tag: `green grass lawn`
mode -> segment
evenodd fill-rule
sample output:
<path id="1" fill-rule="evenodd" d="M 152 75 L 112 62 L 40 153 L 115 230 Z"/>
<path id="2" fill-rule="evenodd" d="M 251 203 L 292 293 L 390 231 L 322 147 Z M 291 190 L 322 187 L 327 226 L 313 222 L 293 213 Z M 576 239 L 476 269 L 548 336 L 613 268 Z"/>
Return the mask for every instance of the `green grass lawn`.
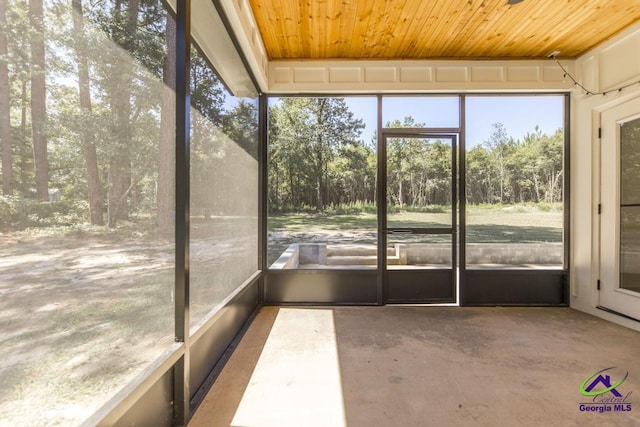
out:
<path id="1" fill-rule="evenodd" d="M 542 211 L 533 206 L 499 206 L 494 208 L 480 207 L 468 207 L 467 212 L 467 237 L 469 241 L 488 242 L 537 242 L 562 241 L 563 213 L 558 210 Z M 377 215 L 368 213 L 356 214 L 304 214 L 270 215 L 269 220 L 269 232 L 302 232 L 309 233 L 333 230 L 354 230 L 373 231 L 377 230 Z M 451 212 L 433 213 L 403 211 L 389 214 L 387 219 L 388 227 L 426 228 L 431 227 L 446 227 L 451 225 Z"/>
<path id="2" fill-rule="evenodd" d="M 563 214 L 560 206 L 512 205 L 467 206 L 467 243 L 517 243 L 562 242 L 563 230 Z M 351 214 L 314 214 L 300 213 L 290 214 L 270 215 L 268 223 L 269 237 L 269 259 L 272 263 L 291 243 L 322 241 L 330 243 L 362 243 L 377 244 L 377 216 L 371 213 Z M 430 212 L 398 211 L 394 210 L 387 218 L 388 228 L 399 227 L 414 228 L 451 227 L 451 212 Z M 441 241 L 435 235 L 432 241 Z"/>

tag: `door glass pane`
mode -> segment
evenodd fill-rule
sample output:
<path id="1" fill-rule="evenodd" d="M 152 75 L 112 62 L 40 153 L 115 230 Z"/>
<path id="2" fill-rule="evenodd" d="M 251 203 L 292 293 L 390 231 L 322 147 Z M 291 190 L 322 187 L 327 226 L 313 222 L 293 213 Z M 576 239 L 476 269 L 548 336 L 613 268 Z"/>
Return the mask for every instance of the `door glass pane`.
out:
<path id="1" fill-rule="evenodd" d="M 391 137 L 387 140 L 387 228 L 450 228 L 452 224 L 451 202 L 452 198 L 452 139 L 421 138 L 417 137 Z"/>
<path id="2" fill-rule="evenodd" d="M 394 270 L 422 268 L 426 269 L 433 268 L 452 268 L 452 234 L 414 234 L 402 235 L 392 234 L 388 236 L 387 245 L 387 269 Z"/>
<path id="3" fill-rule="evenodd" d="M 620 176 L 621 184 L 620 235 L 620 287 L 626 289 L 640 292 L 640 118 L 620 125 L 620 139 L 621 143 L 620 154 L 620 161 L 621 169 Z"/>

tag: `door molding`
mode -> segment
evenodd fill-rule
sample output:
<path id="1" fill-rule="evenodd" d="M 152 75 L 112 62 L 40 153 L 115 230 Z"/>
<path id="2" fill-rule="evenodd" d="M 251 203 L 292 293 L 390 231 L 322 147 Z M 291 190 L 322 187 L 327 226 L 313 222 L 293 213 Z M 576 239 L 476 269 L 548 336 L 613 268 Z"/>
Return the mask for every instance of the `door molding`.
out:
<path id="1" fill-rule="evenodd" d="M 625 123 L 640 118 L 640 97 L 634 97 L 600 112 L 600 135 L 598 151 L 599 163 L 598 180 L 597 233 L 598 245 L 596 249 L 598 263 L 596 285 L 596 306 L 608 312 L 636 320 L 640 319 L 640 293 L 620 288 L 620 220 L 621 210 L 620 159 L 621 155 L 620 136 L 620 123 Z"/>

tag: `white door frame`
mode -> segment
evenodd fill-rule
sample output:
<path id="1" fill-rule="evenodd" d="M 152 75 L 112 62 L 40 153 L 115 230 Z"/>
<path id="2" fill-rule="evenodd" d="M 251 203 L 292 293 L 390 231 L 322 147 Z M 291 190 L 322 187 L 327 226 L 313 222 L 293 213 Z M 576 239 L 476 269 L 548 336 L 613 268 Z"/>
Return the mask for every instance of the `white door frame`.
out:
<path id="1" fill-rule="evenodd" d="M 620 288 L 619 272 L 620 260 L 620 187 L 619 183 L 620 171 L 620 147 L 619 124 L 640 118 L 640 96 L 600 112 L 601 135 L 599 153 L 600 158 L 599 185 L 599 249 L 599 282 L 598 306 L 608 310 L 629 317 L 640 320 L 640 293 Z"/>

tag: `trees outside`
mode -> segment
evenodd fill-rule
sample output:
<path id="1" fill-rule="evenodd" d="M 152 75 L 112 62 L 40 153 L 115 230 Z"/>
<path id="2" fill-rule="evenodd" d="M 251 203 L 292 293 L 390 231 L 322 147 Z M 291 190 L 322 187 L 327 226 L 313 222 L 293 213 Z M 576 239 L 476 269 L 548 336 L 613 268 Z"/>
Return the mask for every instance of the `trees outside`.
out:
<path id="1" fill-rule="evenodd" d="M 270 184 L 271 208 L 277 211 L 313 207 L 321 213 L 328 204 L 353 201 L 344 199 L 344 185 L 355 181 L 360 183 L 359 200 L 373 200 L 375 169 L 371 172 L 368 161 L 363 156 L 375 155 L 374 150 L 359 139 L 364 127 L 363 121 L 355 117 L 346 104 L 344 98 L 307 98 L 284 98 L 270 108 L 269 142 L 270 146 Z M 348 165 L 359 164 L 367 169 L 342 170 Z M 341 154 L 348 159 L 342 159 Z"/>
<path id="2" fill-rule="evenodd" d="M 467 153 L 467 201 L 472 204 L 553 203 L 561 202 L 563 198 L 562 180 L 563 172 L 563 157 L 564 135 L 561 128 L 551 135 L 544 134 L 536 127 L 520 141 L 506 136 L 506 130 L 503 125 L 498 123 L 493 126 L 494 131 L 486 142 L 473 148 Z"/>
<path id="3" fill-rule="evenodd" d="M 353 113 L 345 110 L 346 104 L 342 98 L 283 98 L 269 107 L 269 208 L 272 213 L 310 211 L 323 212 L 329 206 L 370 203 L 375 201 L 376 157 L 375 142 L 367 143 L 360 138 L 363 122 L 354 119 Z M 495 123 L 487 139 L 467 152 L 466 161 L 467 183 L 467 202 L 473 204 L 557 203 L 562 201 L 562 185 L 564 137 L 561 128 L 551 135 L 544 134 L 536 127 L 521 140 L 516 140 L 508 135 L 508 131 L 502 123 Z M 411 137 L 387 138 L 387 201 L 390 206 L 406 209 L 449 204 L 451 199 L 451 147 L 448 141 Z M 411 116 L 401 120 L 385 123 L 386 128 L 424 128 L 425 124 L 416 122 Z M 318 119 L 322 114 L 328 120 L 326 124 Z M 335 125 L 336 120 L 343 122 L 339 127 Z"/>
<path id="4" fill-rule="evenodd" d="M 41 0 L 0 0 L 0 136 L 3 196 L 0 200 L 0 226 L 7 229 L 88 223 L 116 228 L 126 221 L 144 221 L 147 227 L 172 228 L 175 206 L 175 39 L 175 23 L 160 1 L 124 0 L 93 1 L 71 0 L 48 2 Z M 194 187 L 210 178 L 211 172 L 229 160 L 224 145 L 235 144 L 257 160 L 257 107 L 252 101 L 235 100 L 230 96 L 204 56 L 194 49 L 192 55 L 192 105 L 194 110 L 192 125 L 192 175 Z M 210 186 L 195 191 L 211 191 Z"/>
<path id="5" fill-rule="evenodd" d="M 82 0 L 72 0 L 73 14 L 73 34 L 75 38 L 74 45 L 77 57 L 78 79 L 78 87 L 81 127 L 80 131 L 86 166 L 87 193 L 91 223 L 97 225 L 103 225 L 102 198 L 94 131 L 93 126 L 93 118 L 91 100 L 88 55 L 84 26 L 84 16 Z"/>
<path id="6" fill-rule="evenodd" d="M 31 103 L 31 118 L 33 153 L 35 172 L 35 187 L 38 200 L 43 201 L 49 201 L 49 172 L 46 121 L 47 117 L 46 108 L 46 86 L 45 77 L 47 69 L 45 62 L 45 38 L 44 23 L 43 0 L 29 0 L 28 10 L 31 27 L 30 47 Z"/>
<path id="7" fill-rule="evenodd" d="M 158 162 L 157 207 L 157 223 L 160 228 L 168 228 L 173 226 L 175 205 L 175 86 L 176 64 L 175 60 L 176 50 L 175 38 L 176 34 L 176 23 L 172 15 L 167 14 L 166 21 L 166 34 L 165 38 L 166 52 L 163 67 L 163 80 Z"/>

